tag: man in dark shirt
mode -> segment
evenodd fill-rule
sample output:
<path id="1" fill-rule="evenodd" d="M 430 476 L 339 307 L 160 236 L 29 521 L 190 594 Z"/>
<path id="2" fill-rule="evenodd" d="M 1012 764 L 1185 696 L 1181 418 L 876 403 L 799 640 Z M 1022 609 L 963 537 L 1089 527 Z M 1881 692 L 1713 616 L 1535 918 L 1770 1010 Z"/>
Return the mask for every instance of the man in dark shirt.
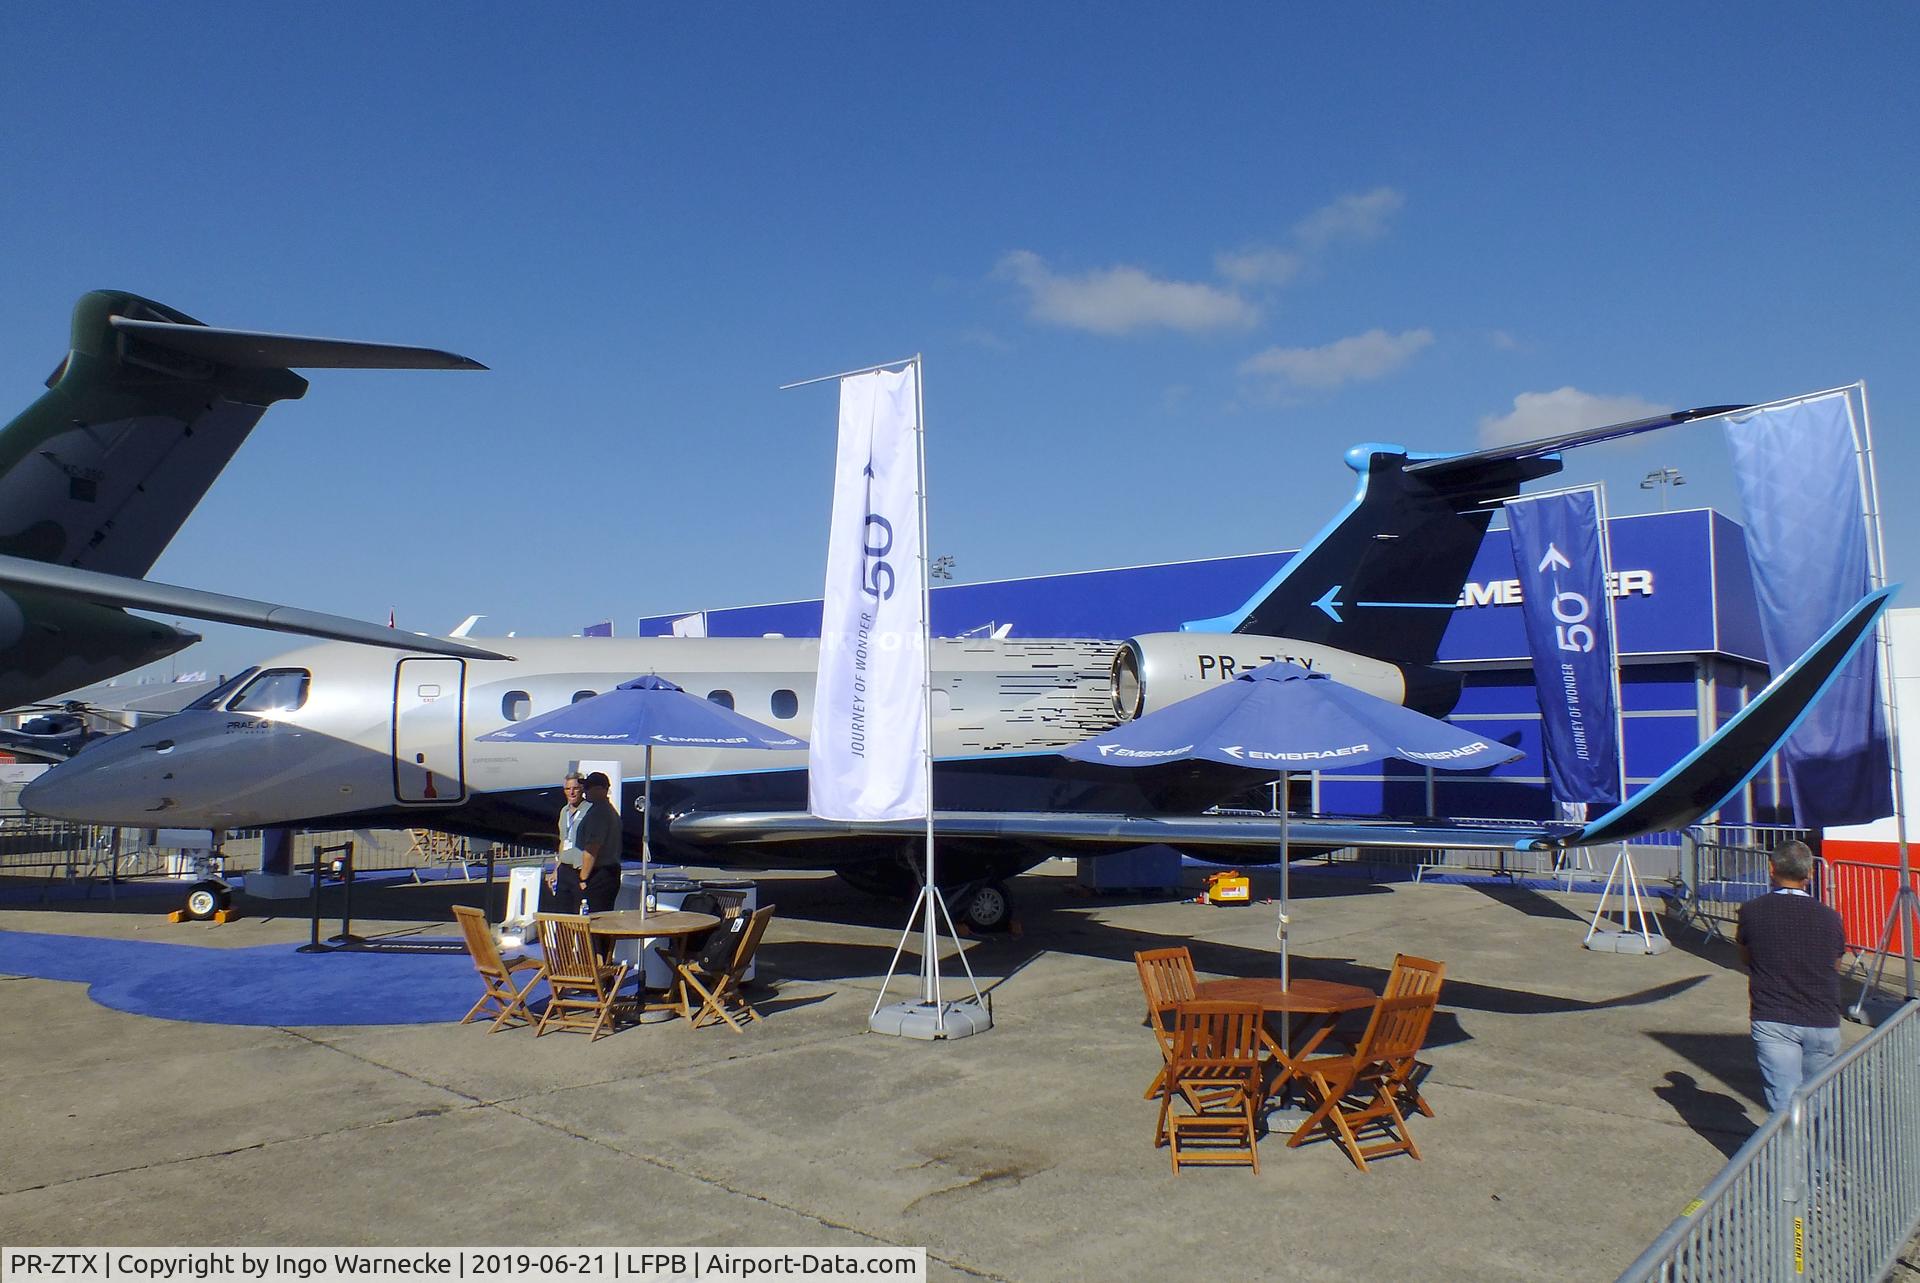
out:
<path id="1" fill-rule="evenodd" d="M 1813 865 L 1812 850 L 1802 841 L 1783 842 L 1770 856 L 1773 890 L 1741 906 L 1736 939 L 1743 964 L 1749 973 L 1751 1032 L 1770 1110 L 1784 1110 L 1795 1090 L 1814 1077 L 1836 1057 L 1839 1045 L 1840 1003 L 1839 973 L 1845 966 L 1844 930 L 1838 913 L 1814 899 L 1807 888 Z"/>
<path id="2" fill-rule="evenodd" d="M 613 908 L 620 886 L 620 853 L 615 842 L 616 819 L 609 803 L 595 803 L 587 798 L 586 778 L 576 772 L 567 775 L 562 783 L 566 804 L 559 813 L 557 824 L 558 862 L 551 881 L 559 913 L 580 913 L 584 899 L 586 912 L 598 912 Z"/>

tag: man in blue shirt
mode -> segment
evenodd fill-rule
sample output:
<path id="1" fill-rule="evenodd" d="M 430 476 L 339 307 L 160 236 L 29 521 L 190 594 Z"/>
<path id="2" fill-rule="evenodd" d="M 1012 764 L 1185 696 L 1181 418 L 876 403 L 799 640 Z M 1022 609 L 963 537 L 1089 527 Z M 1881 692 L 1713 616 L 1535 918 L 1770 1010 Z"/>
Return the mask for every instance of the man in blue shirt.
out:
<path id="1" fill-rule="evenodd" d="M 1795 1091 L 1831 1063 L 1839 1051 L 1840 997 L 1839 972 L 1846 968 L 1844 929 L 1838 913 L 1814 899 L 1808 888 L 1814 855 L 1805 842 L 1794 840 L 1781 844 L 1770 856 L 1773 890 L 1741 906 L 1736 940 L 1743 965 L 1749 974 L 1751 1033 L 1770 1111 L 1785 1109 Z"/>

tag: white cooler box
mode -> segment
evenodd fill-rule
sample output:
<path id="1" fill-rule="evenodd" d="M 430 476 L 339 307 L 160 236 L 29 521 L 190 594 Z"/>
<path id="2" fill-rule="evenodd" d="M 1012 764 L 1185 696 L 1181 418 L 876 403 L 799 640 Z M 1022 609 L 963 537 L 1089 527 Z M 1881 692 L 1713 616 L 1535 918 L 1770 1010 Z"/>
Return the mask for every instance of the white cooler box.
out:
<path id="1" fill-rule="evenodd" d="M 749 880 L 721 879 L 694 880 L 677 867 L 662 868 L 657 866 L 653 869 L 654 907 L 661 910 L 678 910 L 689 895 L 701 890 L 734 892 L 745 896 L 743 911 L 750 914 L 757 906 L 757 887 Z M 613 952 L 614 961 L 628 963 L 630 971 L 644 968 L 643 984 L 648 988 L 663 989 L 670 987 L 674 973 L 662 950 L 673 942 L 649 938 L 640 940 L 623 940 L 616 942 Z M 640 868 L 629 865 L 623 868 L 621 886 L 614 907 L 622 910 L 641 909 L 642 875 Z M 750 963 L 743 979 L 752 980 L 755 975 L 755 965 Z"/>

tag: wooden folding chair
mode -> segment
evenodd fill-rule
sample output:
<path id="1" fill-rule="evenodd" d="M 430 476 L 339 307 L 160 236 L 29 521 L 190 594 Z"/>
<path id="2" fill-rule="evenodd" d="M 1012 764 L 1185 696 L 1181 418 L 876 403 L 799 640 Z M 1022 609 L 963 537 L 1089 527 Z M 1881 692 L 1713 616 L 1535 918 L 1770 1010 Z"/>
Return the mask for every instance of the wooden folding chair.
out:
<path id="1" fill-rule="evenodd" d="M 1174 1051 L 1166 1067 L 1155 1145 L 1168 1144 L 1175 1175 L 1186 1164 L 1249 1164 L 1257 1174 L 1256 1115 L 1264 1096 L 1258 1050 L 1262 1011 L 1258 1004 L 1188 1001 L 1175 1007 Z M 1189 1113 L 1175 1108 L 1176 1100 L 1186 1104 Z"/>
<path id="2" fill-rule="evenodd" d="M 725 963 L 717 968 L 699 957 L 681 959 L 675 962 L 680 1012 L 697 1028 L 724 1021 L 738 1033 L 746 1028 L 735 1018 L 737 1013 L 757 1022 L 763 1019 L 741 992 L 743 978 L 775 909 L 771 904 L 756 910 L 737 934 L 731 933 L 735 947 Z M 699 995 L 699 1005 L 696 1011 L 690 991 Z"/>
<path id="3" fill-rule="evenodd" d="M 494 1015 L 489 1033 L 508 1027 L 511 1020 L 530 1025 L 533 1021 L 525 1003 L 526 995 L 538 981 L 541 964 L 533 959 L 520 956 L 503 960 L 484 913 L 476 908 L 455 905 L 452 910 L 461 927 L 467 947 L 483 983 L 484 993 L 459 1023 L 467 1023 L 484 1014 Z M 513 980 L 514 973 L 524 970 L 536 972 L 518 987 Z"/>
<path id="4" fill-rule="evenodd" d="M 586 916 L 538 914 L 535 921 L 544 956 L 542 972 L 552 992 L 535 1030 L 536 1036 L 544 1035 L 550 1027 L 588 1032 L 592 1041 L 613 1030 L 615 997 L 627 974 L 628 964 L 608 965 L 601 962 L 594 949 Z"/>
<path id="5" fill-rule="evenodd" d="M 1383 994 L 1387 997 L 1417 996 L 1431 994 L 1437 998 L 1443 983 L 1445 968 L 1440 962 L 1405 954 L 1397 954 Z M 1434 1112 L 1418 1088 L 1418 1084 L 1431 1070 L 1431 1065 L 1410 1056 L 1396 1070 L 1397 1091 L 1402 1100 L 1424 1116 L 1433 1117 Z"/>
<path id="6" fill-rule="evenodd" d="M 412 842 L 406 858 L 412 866 L 414 883 L 422 882 L 421 869 L 444 865 L 459 867 L 464 880 L 471 881 L 470 855 L 464 840 L 441 830 L 414 828 L 406 830 Z"/>
<path id="7" fill-rule="evenodd" d="M 1147 1005 L 1147 1016 L 1163 1056 L 1163 1065 L 1144 1094 L 1144 1099 L 1151 1099 L 1160 1094 L 1165 1086 L 1166 1064 L 1172 1060 L 1174 1041 L 1173 1030 L 1167 1025 L 1167 1016 L 1177 1004 L 1195 999 L 1196 976 L 1189 950 L 1185 946 L 1138 952 L 1134 955 Z"/>
<path id="8" fill-rule="evenodd" d="M 1446 968 L 1439 962 L 1411 955 L 1397 954 L 1391 971 L 1381 993 L 1382 997 L 1395 998 L 1440 993 Z M 1432 1070 L 1430 1065 L 1413 1057 L 1396 1067 L 1397 1090 L 1402 1103 L 1428 1117 L 1434 1117 L 1433 1110 L 1418 1089 L 1418 1083 Z M 1350 1051 L 1357 1049 L 1361 1031 L 1356 1029 L 1350 1032 L 1337 1032 L 1332 1041 Z"/>
<path id="9" fill-rule="evenodd" d="M 1317 1097 L 1316 1109 L 1288 1141 L 1289 1148 L 1298 1146 L 1324 1127 L 1361 1171 L 1367 1170 L 1367 1160 L 1402 1151 L 1421 1158 L 1397 1101 L 1401 1089 L 1400 1066 L 1413 1062 L 1424 1042 L 1438 997 L 1435 992 L 1379 999 L 1356 1049 L 1351 1054 L 1308 1058 L 1298 1067 L 1298 1079 L 1308 1083 Z M 1359 1134 L 1377 1127 L 1387 1138 L 1377 1144 L 1363 1145 Z"/>

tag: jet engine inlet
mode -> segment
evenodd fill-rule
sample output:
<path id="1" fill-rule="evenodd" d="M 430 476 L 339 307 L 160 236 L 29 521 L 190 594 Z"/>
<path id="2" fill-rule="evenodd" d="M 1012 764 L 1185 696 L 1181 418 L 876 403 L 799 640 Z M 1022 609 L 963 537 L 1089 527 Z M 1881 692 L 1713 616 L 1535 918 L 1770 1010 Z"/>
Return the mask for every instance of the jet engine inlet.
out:
<path id="1" fill-rule="evenodd" d="M 1460 688 L 1459 675 L 1430 666 L 1405 664 L 1371 658 L 1319 644 L 1246 634 L 1158 633 L 1141 635 L 1124 642 L 1110 665 L 1109 686 L 1114 715 L 1123 723 L 1191 697 L 1275 660 L 1286 660 L 1367 692 L 1435 716 L 1443 716 L 1454 707 Z"/>

